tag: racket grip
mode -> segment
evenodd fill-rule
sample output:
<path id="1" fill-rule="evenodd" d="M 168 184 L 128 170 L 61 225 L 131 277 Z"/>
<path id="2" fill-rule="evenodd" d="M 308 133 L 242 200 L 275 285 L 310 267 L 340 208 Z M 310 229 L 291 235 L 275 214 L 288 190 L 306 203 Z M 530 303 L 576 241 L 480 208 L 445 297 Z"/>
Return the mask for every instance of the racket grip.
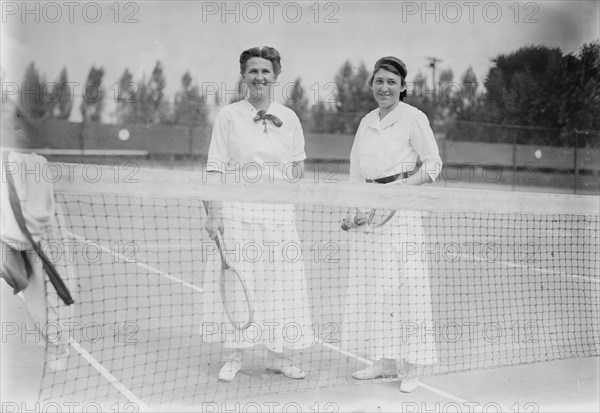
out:
<path id="1" fill-rule="evenodd" d="M 363 215 L 358 215 L 354 217 L 354 222 L 357 226 L 361 226 L 366 224 L 367 222 L 367 217 Z"/>

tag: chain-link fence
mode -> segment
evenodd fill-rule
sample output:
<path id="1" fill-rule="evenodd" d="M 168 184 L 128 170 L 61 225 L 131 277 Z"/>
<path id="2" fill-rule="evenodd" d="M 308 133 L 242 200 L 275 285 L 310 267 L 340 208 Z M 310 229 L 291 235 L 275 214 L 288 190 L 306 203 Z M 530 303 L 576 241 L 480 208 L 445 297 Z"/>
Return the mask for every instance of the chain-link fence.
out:
<path id="1" fill-rule="evenodd" d="M 466 173 L 474 180 L 491 183 L 510 184 L 514 186 L 530 185 L 567 188 L 571 188 L 573 192 L 596 192 L 600 190 L 600 131 L 586 131 L 513 125 L 502 125 L 485 123 L 457 121 L 447 125 L 438 125 L 436 135 L 440 144 L 440 150 L 446 165 L 446 179 L 451 180 Z"/>
<path id="2" fill-rule="evenodd" d="M 574 192 L 596 192 L 600 190 L 600 131 L 586 131 L 466 122 L 455 122 L 451 124 L 432 124 L 444 164 L 441 180 L 447 183 L 462 182 L 509 185 L 515 188 L 525 186 L 553 187 Z M 210 128 L 188 128 L 171 125 L 142 126 L 138 125 L 111 125 L 95 123 L 75 123 L 53 119 L 31 121 L 23 130 L 2 131 L 2 147 L 32 149 L 54 161 L 110 163 L 119 162 L 134 162 L 141 167 L 199 170 L 206 158 L 210 141 Z M 305 132 L 308 162 L 325 164 L 341 174 L 348 171 L 349 156 L 354 136 L 348 133 L 319 133 Z"/>

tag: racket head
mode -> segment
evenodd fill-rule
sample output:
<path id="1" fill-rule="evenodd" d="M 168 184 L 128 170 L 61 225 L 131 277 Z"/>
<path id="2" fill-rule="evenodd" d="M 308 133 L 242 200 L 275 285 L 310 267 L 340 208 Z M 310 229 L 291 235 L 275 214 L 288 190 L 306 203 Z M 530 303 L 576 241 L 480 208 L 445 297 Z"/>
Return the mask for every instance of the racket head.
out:
<path id="1" fill-rule="evenodd" d="M 376 228 L 381 227 L 387 223 L 392 219 L 396 212 L 395 210 L 383 209 L 371 209 L 367 215 L 367 219 L 366 223 L 372 228 Z"/>
<path id="2" fill-rule="evenodd" d="M 244 331 L 253 323 L 254 313 L 250 293 L 242 275 L 231 261 L 226 256 L 223 248 L 224 246 L 221 233 L 217 233 L 215 240 L 221 253 L 222 263 L 220 278 L 220 288 L 222 303 L 226 314 L 232 326 L 237 330 Z"/>

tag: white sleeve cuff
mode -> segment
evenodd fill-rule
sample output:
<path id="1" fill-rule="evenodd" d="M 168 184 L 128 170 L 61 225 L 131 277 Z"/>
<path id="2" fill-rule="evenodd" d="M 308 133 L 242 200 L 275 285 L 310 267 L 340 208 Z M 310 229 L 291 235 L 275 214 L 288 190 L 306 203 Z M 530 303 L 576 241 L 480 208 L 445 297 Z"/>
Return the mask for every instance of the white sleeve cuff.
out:
<path id="1" fill-rule="evenodd" d="M 423 161 L 422 165 L 421 170 L 428 175 L 432 182 L 435 182 L 442 170 L 442 162 L 440 158 L 431 158 Z"/>

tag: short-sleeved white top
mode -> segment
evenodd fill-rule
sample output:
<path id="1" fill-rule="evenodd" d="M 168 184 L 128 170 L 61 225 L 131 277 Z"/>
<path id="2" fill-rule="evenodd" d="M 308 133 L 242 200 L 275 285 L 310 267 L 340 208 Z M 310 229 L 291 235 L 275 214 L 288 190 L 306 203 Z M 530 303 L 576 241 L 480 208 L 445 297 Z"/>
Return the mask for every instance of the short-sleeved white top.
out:
<path id="1" fill-rule="evenodd" d="M 422 163 L 421 170 L 427 173 L 434 182 L 442 168 L 442 161 L 439 154 L 438 146 L 426 115 L 416 108 L 401 101 L 398 106 L 389 113 L 382 119 L 379 118 L 379 109 L 374 110 L 366 115 L 361 121 L 356 134 L 351 153 L 350 182 L 363 182 L 367 179 L 376 179 L 411 171 L 415 168 L 419 156 Z"/>
<path id="2" fill-rule="evenodd" d="M 276 102 L 271 103 L 266 113 L 276 115 L 283 123 L 280 127 L 275 126 L 271 120 L 254 122 L 258 112 L 246 99 L 224 107 L 217 115 L 213 128 L 207 163 L 207 172 L 220 172 L 238 177 L 243 182 L 271 182 L 282 179 L 294 183 L 293 173 L 294 163 L 306 159 L 304 134 L 298 117 L 292 110 Z M 224 218 L 257 223 L 289 223 L 294 221 L 294 207 L 289 204 L 258 204 L 239 202 L 224 203 L 221 213 Z"/>

